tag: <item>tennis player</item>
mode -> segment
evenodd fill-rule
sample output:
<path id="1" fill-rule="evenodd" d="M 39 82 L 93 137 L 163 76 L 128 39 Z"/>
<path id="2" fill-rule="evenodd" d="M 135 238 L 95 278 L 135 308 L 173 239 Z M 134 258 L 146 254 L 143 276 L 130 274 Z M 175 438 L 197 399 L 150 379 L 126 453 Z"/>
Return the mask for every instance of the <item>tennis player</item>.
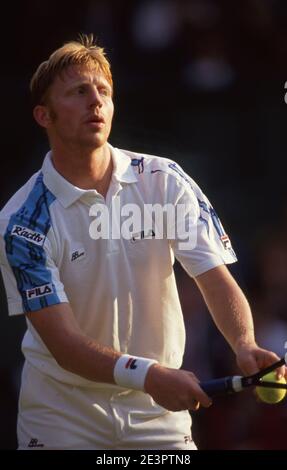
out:
<path id="1" fill-rule="evenodd" d="M 84 36 L 77 42 L 71 42 L 56 50 L 34 73 L 31 84 L 35 120 L 47 133 L 51 150 L 45 157 L 42 168 L 12 197 L 1 212 L 1 267 L 6 289 L 10 315 L 26 314 L 27 328 L 22 345 L 25 358 L 19 402 L 18 427 L 19 449 L 196 449 L 191 434 L 191 419 L 188 410 L 211 406 L 211 400 L 200 387 L 197 377 L 191 372 L 180 370 L 185 344 L 184 324 L 173 270 L 174 256 L 178 259 L 190 276 L 194 278 L 217 326 L 232 348 L 243 373 L 250 374 L 278 359 L 274 353 L 262 349 L 255 343 L 252 317 L 247 300 L 225 265 L 236 260 L 229 240 L 214 210 L 195 182 L 174 162 L 168 159 L 117 149 L 108 143 L 113 115 L 113 84 L 110 66 L 102 48 L 94 44 L 91 37 Z M 168 223 L 168 217 L 163 217 L 163 226 L 155 216 L 143 226 L 130 226 L 129 235 L 115 236 L 115 219 L 122 228 L 122 212 L 110 210 L 120 205 L 126 217 L 131 206 L 142 214 L 147 206 L 155 204 L 180 209 L 177 220 Z M 96 212 L 104 207 L 112 216 L 112 225 L 103 227 L 103 218 L 95 231 Z M 177 225 L 181 227 L 172 237 L 170 229 Z M 183 226 L 189 240 L 183 244 Z"/>

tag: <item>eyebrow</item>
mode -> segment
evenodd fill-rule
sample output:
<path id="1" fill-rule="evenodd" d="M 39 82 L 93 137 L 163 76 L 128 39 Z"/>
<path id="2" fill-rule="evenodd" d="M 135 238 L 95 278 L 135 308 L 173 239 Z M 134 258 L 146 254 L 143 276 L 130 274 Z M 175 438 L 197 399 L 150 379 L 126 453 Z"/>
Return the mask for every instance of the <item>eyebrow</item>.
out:
<path id="1" fill-rule="evenodd" d="M 69 90 L 76 88 L 79 86 L 84 85 L 90 85 L 92 84 L 97 86 L 98 87 L 102 87 L 106 88 L 111 91 L 112 91 L 112 88 L 110 84 L 106 81 L 101 79 L 97 80 L 93 80 L 92 83 L 90 80 L 83 78 L 78 80 L 69 86 L 68 89 Z"/>

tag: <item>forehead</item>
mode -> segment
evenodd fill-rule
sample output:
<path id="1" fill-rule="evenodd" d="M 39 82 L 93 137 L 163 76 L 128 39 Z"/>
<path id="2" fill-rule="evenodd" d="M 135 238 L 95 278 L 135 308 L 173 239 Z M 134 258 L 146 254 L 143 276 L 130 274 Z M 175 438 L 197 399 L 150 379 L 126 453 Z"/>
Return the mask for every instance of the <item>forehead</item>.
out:
<path id="1" fill-rule="evenodd" d="M 56 77 L 52 86 L 56 89 L 66 89 L 83 82 L 88 83 L 97 84 L 103 84 L 111 88 L 111 86 L 109 82 L 102 71 L 98 68 L 85 67 L 81 66 L 71 65 L 66 68 L 58 75 Z"/>

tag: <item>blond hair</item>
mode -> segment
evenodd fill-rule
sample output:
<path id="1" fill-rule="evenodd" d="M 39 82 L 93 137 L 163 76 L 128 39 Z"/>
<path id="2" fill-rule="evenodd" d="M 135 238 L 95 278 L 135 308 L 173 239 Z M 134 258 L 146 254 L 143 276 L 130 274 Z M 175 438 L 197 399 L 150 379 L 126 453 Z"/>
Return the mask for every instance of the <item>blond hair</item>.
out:
<path id="1" fill-rule="evenodd" d="M 83 66 L 101 73 L 103 74 L 113 89 L 113 83 L 110 64 L 105 55 L 105 50 L 95 44 L 92 34 L 88 35 L 80 34 L 78 41 L 72 41 L 65 44 L 50 55 L 49 59 L 41 63 L 31 79 L 30 87 L 33 105 L 44 104 L 47 97 L 48 90 L 55 78 L 59 75 L 68 67 L 72 65 Z"/>

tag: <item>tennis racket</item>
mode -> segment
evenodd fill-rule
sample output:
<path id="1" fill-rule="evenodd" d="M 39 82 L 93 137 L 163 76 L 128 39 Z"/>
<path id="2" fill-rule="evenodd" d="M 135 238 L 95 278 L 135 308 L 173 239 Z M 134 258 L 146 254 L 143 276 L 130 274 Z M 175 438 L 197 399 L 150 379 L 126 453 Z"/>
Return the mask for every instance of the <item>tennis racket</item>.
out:
<path id="1" fill-rule="evenodd" d="M 281 358 L 280 360 L 254 374 L 249 376 L 229 376 L 225 377 L 202 382 L 199 384 L 206 394 L 212 398 L 218 396 L 222 396 L 239 392 L 249 387 L 253 386 L 271 388 L 287 389 L 287 384 L 284 384 L 276 382 L 263 381 L 262 377 L 268 373 L 286 364 L 285 358 Z"/>

